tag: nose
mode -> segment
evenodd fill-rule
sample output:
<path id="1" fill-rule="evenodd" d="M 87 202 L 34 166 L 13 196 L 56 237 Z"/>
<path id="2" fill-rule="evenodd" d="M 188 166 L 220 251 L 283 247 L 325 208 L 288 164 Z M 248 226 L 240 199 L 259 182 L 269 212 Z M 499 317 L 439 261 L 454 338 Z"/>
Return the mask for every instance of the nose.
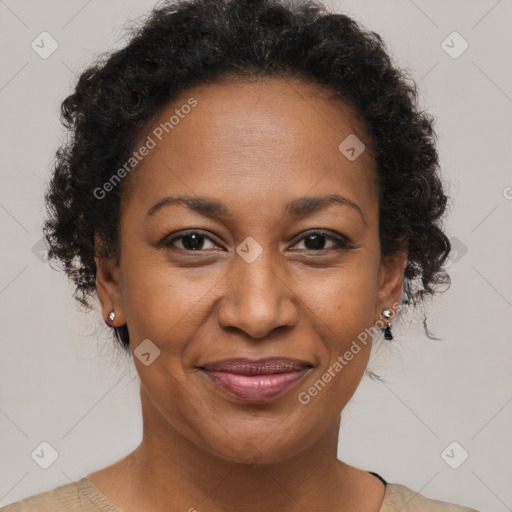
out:
<path id="1" fill-rule="evenodd" d="M 240 257 L 236 257 L 232 267 L 225 277 L 225 286 L 223 290 L 223 295 L 217 307 L 217 318 L 220 327 L 227 330 L 238 330 L 255 339 L 267 337 L 275 330 L 279 329 L 290 328 L 296 324 L 298 318 L 297 305 L 291 281 L 285 269 L 274 260 L 268 252 L 264 251 L 255 261 L 249 263 Z"/>

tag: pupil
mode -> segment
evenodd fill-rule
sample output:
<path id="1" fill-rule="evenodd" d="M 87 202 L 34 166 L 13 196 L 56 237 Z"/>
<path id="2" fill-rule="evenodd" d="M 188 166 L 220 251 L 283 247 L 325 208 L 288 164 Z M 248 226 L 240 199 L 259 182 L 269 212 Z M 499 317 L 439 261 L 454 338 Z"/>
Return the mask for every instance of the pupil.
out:
<path id="1" fill-rule="evenodd" d="M 204 236 L 200 234 L 190 234 L 182 237 L 182 243 L 185 249 L 190 250 L 200 250 L 203 244 L 204 240 Z M 316 249 L 323 249 L 325 239 L 324 235 L 313 234 L 315 235 L 309 235 L 305 240 L 306 247 L 313 250 Z"/>
<path id="2" fill-rule="evenodd" d="M 309 249 L 323 249 L 324 241 L 324 237 L 325 236 L 316 234 L 314 235 L 309 235 L 305 240 L 306 247 Z M 308 243 L 308 240 L 313 240 L 313 243 Z"/>
<path id="3" fill-rule="evenodd" d="M 190 250 L 198 250 L 202 247 L 203 243 L 203 235 L 197 234 L 190 234 L 183 237 L 182 242 L 185 249 Z"/>

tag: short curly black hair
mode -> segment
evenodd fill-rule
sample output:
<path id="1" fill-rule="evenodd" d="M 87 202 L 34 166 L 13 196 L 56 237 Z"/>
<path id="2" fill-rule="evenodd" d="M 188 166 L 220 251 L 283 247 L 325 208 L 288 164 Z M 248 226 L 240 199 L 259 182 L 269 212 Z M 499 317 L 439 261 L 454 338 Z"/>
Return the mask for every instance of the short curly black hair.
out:
<path id="1" fill-rule="evenodd" d="M 409 255 L 405 270 L 403 303 L 416 305 L 451 281 L 443 266 L 451 249 L 449 240 L 442 230 L 441 224 L 447 201 L 439 174 L 439 163 L 432 116 L 419 109 L 417 87 L 408 73 L 393 63 L 380 36 L 366 29 L 346 15 L 331 12 L 317 0 L 172 0 L 155 6 L 140 26 L 135 27 L 126 46 L 115 52 L 104 54 L 79 76 L 74 92 L 61 104 L 61 119 L 70 136 L 57 151 L 50 185 L 45 197 L 49 216 L 44 225 L 44 233 L 49 245 L 49 258 L 58 261 L 75 285 L 74 297 L 87 308 L 96 289 L 95 236 L 102 241 L 102 256 L 118 256 L 118 231 L 122 186 L 114 187 L 104 198 L 94 194 L 130 156 L 142 131 L 174 97 L 191 86 L 210 83 L 228 76 L 259 78 L 289 76 L 324 86 L 353 107 L 366 129 L 375 157 L 379 198 L 379 231 L 382 259 L 405 249 Z M 115 336 L 124 348 L 130 351 L 127 325 L 115 330 Z"/>

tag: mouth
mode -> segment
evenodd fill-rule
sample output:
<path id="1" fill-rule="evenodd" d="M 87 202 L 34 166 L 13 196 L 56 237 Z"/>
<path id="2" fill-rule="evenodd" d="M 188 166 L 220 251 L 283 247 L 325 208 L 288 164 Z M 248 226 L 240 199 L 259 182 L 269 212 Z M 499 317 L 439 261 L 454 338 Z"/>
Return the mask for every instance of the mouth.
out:
<path id="1" fill-rule="evenodd" d="M 243 359 L 231 359 L 206 364 L 199 368 L 214 384 L 232 397 L 248 402 L 266 402 L 281 396 L 297 384 L 313 366 L 311 363 L 295 359 L 277 357 L 257 360 Z"/>

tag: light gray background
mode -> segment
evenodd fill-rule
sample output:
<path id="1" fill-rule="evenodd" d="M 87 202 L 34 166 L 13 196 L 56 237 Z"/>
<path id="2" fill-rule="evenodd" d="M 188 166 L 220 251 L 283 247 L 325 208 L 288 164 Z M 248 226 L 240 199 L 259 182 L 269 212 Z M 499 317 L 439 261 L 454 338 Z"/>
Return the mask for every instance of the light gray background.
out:
<path id="1" fill-rule="evenodd" d="M 360 1 L 331 2 L 331 6 L 352 16 L 383 36 L 400 65 L 408 67 L 419 83 L 423 104 L 435 115 L 445 182 L 454 201 L 447 228 L 456 249 L 449 266 L 453 286 L 427 308 L 430 330 L 444 340 L 431 342 L 423 334 L 420 315 L 406 317 L 397 331 L 397 341 L 378 345 L 370 367 L 386 378 L 384 385 L 365 379 L 344 412 L 339 447 L 339 458 L 364 469 L 376 471 L 389 481 L 404 484 L 429 497 L 471 506 L 482 511 L 512 511 L 512 347 L 510 333 L 512 299 L 510 218 L 512 206 L 510 138 L 511 130 L 511 0 L 451 1 Z M 80 478 L 125 456 L 142 438 L 137 374 L 129 361 L 119 359 L 97 312 L 87 315 L 77 310 L 71 297 L 72 287 L 44 262 L 44 254 L 36 256 L 43 213 L 43 195 L 48 178 L 49 165 L 63 133 L 58 120 L 59 104 L 71 90 L 76 75 L 98 54 L 123 44 L 123 24 L 152 8 L 154 1 L 0 1 L 1 67 L 0 76 L 1 144 L 0 224 L 1 228 L 0 303 L 1 348 L 0 374 L 0 506 Z M 43 30 L 49 32 L 60 46 L 48 59 L 42 59 L 30 46 Z M 58 459 L 46 470 L 35 463 L 30 454 L 45 440 L 58 451 Z M 440 43 L 455 30 L 470 44 L 467 50 L 455 60 L 444 51 Z M 452 469 L 440 454 L 454 440 L 470 455 L 458 469 Z M 461 448 L 455 447 L 452 460 L 461 457 Z M 449 39 L 448 44 L 460 49 L 460 41 Z"/>

